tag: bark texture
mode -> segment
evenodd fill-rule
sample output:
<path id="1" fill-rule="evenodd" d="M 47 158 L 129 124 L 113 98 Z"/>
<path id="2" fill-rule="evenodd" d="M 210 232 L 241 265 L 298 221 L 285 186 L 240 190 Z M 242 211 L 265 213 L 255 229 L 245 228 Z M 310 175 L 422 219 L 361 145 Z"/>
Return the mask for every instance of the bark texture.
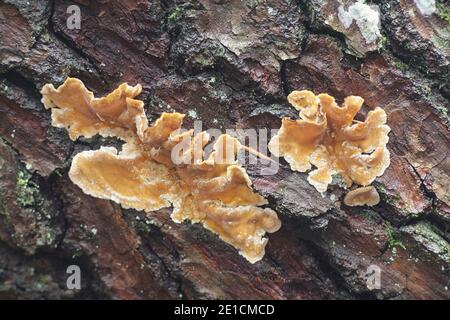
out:
<path id="1" fill-rule="evenodd" d="M 448 112 L 450 93 L 450 7 L 447 1 L 436 1 L 436 11 L 430 15 L 421 14 L 414 0 L 377 0 L 369 3 L 379 13 L 381 25 L 377 41 L 367 44 L 361 27 L 355 22 L 347 29 L 338 18 L 339 7 L 344 3 L 344 11 L 356 1 L 234 0 L 163 1 L 151 0 L 113 1 L 46 1 L 0 0 L 0 298 L 63 298 L 180 299 L 208 298 L 293 299 L 354 298 L 394 299 L 450 299 L 449 121 Z M 203 128 L 279 128 L 282 117 L 296 114 L 286 101 L 287 94 L 293 89 L 310 89 L 317 93 L 326 92 L 340 99 L 352 94 L 364 97 L 367 111 L 379 106 L 387 112 L 390 136 L 391 165 L 375 183 L 382 200 L 378 206 L 349 208 L 342 204 L 343 192 L 338 188 L 331 189 L 323 198 L 307 181 L 305 174 L 291 171 L 283 159 L 277 175 L 259 176 L 257 167 L 247 166 L 256 190 L 269 199 L 269 206 L 278 212 L 284 226 L 271 235 L 264 260 L 251 265 L 232 248 L 198 225 L 173 223 L 169 216 L 170 210 L 161 210 L 151 214 L 123 209 L 117 204 L 85 195 L 67 177 L 72 157 L 82 150 L 117 144 L 116 140 L 97 137 L 71 142 L 64 130 L 50 127 L 50 114 L 41 105 L 39 90 L 46 83 L 60 84 L 68 75 L 78 77 L 99 96 L 123 82 L 142 83 L 147 115 L 153 120 L 163 111 L 177 111 L 190 114 L 184 126 L 190 127 L 195 118 L 203 120 Z M 73 264 L 80 265 L 82 273 L 82 290 L 69 290 L 66 286 L 66 267 Z M 381 267 L 381 289 L 367 289 L 365 274 L 369 265 Z M 67 29 L 67 7 L 74 4 L 81 8 L 81 30 Z"/>

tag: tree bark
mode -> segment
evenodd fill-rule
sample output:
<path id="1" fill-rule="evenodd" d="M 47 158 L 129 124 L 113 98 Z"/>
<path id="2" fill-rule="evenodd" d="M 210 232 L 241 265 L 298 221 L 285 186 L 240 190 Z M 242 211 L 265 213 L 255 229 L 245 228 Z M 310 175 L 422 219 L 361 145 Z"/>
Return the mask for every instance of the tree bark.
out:
<path id="1" fill-rule="evenodd" d="M 37 298 L 194 299 L 199 298 L 294 299 L 359 298 L 382 299 L 450 299 L 449 125 L 448 110 L 450 95 L 450 5 L 436 0 L 436 11 L 425 15 L 413 0 L 392 1 L 382 0 L 372 1 L 371 8 L 379 12 L 380 24 L 376 41 L 368 43 L 363 28 L 354 21 L 347 29 L 339 19 L 340 1 L 311 1 L 279 0 L 247 1 L 229 0 L 40 1 L 0 0 L 0 298 Z M 306 174 L 292 171 L 282 158 L 278 174 L 262 176 L 256 166 L 246 166 L 256 190 L 269 200 L 269 207 L 277 211 L 282 221 L 282 229 L 270 235 L 264 259 L 254 264 L 249 263 L 233 248 L 199 225 L 187 223 L 176 224 L 169 217 L 171 209 L 149 213 L 126 210 L 113 202 L 89 197 L 68 179 L 71 158 L 80 151 L 118 143 L 113 139 L 95 138 L 70 141 L 65 131 L 50 126 L 50 113 L 41 105 L 39 89 L 46 83 L 60 84 L 68 76 L 78 77 L 99 97 L 122 83 L 142 84 L 146 113 L 152 121 L 164 111 L 176 111 L 188 114 L 185 128 L 191 127 L 194 120 L 202 120 L 204 128 L 279 128 L 282 117 L 296 115 L 285 99 L 291 90 L 304 89 L 329 93 L 341 101 L 348 95 L 359 95 L 365 99 L 365 111 L 380 106 L 386 111 L 391 132 L 388 147 L 391 153 L 391 165 L 374 184 L 381 196 L 381 203 L 374 207 L 347 207 L 342 202 L 344 191 L 336 186 L 322 196 L 306 181 Z M 81 290 L 69 290 L 66 285 L 68 265 L 78 265 L 81 269 Z M 371 290 L 367 285 L 366 271 L 373 265 L 381 269 L 380 287 Z M 69 5 L 77 5 L 81 10 L 81 29 L 68 29 Z M 343 1 L 344 11 L 356 1 Z"/>

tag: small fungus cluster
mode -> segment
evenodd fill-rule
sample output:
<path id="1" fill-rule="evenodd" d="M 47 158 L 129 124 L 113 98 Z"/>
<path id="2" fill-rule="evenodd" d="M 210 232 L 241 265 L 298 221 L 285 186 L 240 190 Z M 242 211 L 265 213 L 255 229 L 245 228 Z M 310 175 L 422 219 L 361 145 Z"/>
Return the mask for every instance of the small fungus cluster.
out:
<path id="1" fill-rule="evenodd" d="M 104 98 L 95 98 L 92 92 L 88 91 L 79 79 L 69 78 L 57 89 L 51 84 L 46 84 L 41 91 L 44 107 L 52 110 L 52 125 L 67 130 L 72 141 L 81 136 L 89 138 L 97 134 L 104 136 L 114 136 L 126 141 L 120 152 L 115 147 L 102 147 L 98 150 L 83 151 L 74 157 L 69 173 L 69 178 L 87 194 L 100 198 L 113 200 L 125 208 L 131 208 L 148 212 L 173 205 L 172 219 L 177 222 L 188 220 L 194 223 L 202 223 L 204 227 L 217 234 L 220 238 L 234 247 L 249 261 L 253 263 L 263 258 L 267 240 L 264 235 L 278 230 L 281 225 L 276 213 L 272 209 L 259 207 L 267 204 L 267 200 L 252 190 L 251 181 L 246 171 L 236 162 L 236 154 L 242 146 L 236 139 L 228 135 L 221 135 L 215 142 L 209 155 L 204 155 L 204 149 L 210 139 L 206 132 L 195 134 L 193 130 L 182 132 L 181 127 L 184 115 L 179 113 L 163 113 L 153 125 L 149 126 L 142 102 L 134 98 L 141 93 L 141 85 L 131 86 L 123 84 Z"/>
<path id="2" fill-rule="evenodd" d="M 304 90 L 290 93 L 287 100 L 298 110 L 300 119 L 294 120 L 287 118 L 283 118 L 281 127 L 277 135 L 273 137 L 269 144 L 269 150 L 278 157 L 284 157 L 290 165 L 292 170 L 303 172 L 309 171 L 308 180 L 319 192 L 325 192 L 336 174 L 341 177 L 346 188 L 350 187 L 354 183 L 364 186 L 371 184 L 375 178 L 382 175 L 390 163 L 390 154 L 386 146 L 390 129 L 386 124 L 386 114 L 383 109 L 378 107 L 368 112 L 366 119 L 362 122 L 354 119 L 361 108 L 364 100 L 357 96 L 348 96 L 340 107 L 336 102 L 334 98 L 326 94 L 315 95 L 312 91 Z M 344 203 L 350 206 L 365 205 L 376 205 L 379 201 L 379 196 L 375 188 L 371 186 L 350 191 L 344 199 Z M 313 165 L 315 169 L 311 171 Z"/>

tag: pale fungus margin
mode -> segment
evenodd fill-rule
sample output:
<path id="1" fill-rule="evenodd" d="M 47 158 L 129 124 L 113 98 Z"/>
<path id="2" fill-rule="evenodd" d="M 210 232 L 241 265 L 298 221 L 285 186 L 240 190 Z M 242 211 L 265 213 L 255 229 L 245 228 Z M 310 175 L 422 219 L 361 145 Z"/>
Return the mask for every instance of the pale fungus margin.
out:
<path id="1" fill-rule="evenodd" d="M 312 185 L 320 192 L 325 192 L 332 181 L 334 175 L 338 175 L 342 178 L 345 188 L 351 187 L 353 183 L 363 186 L 367 186 L 373 182 L 375 178 L 381 176 L 390 164 L 390 153 L 386 146 L 389 140 L 388 136 L 390 129 L 386 122 L 386 114 L 384 110 L 378 107 L 368 112 L 366 119 L 362 122 L 354 119 L 365 101 L 360 96 L 348 96 L 340 107 L 336 102 L 334 98 L 327 94 L 315 95 L 312 91 L 304 90 L 291 92 L 288 97 L 289 103 L 299 111 L 299 119 L 295 120 L 283 117 L 281 127 L 277 135 L 273 137 L 269 143 L 269 150 L 276 156 L 285 158 L 292 170 L 302 172 L 309 172 L 307 180 Z M 379 202 L 374 198 L 369 201 L 364 205 L 374 205 Z M 370 194 L 376 192 L 374 187 Z"/>
<path id="2" fill-rule="evenodd" d="M 70 179 L 88 195 L 117 202 L 123 207 L 149 212 L 166 207 L 173 206 L 172 219 L 177 223 L 188 219 L 193 223 L 199 223 L 238 250 L 249 262 L 253 263 L 263 258 L 267 241 L 265 234 L 275 232 L 282 226 L 275 211 L 260 206 L 267 204 L 267 200 L 252 189 L 252 183 L 245 169 L 236 162 L 236 154 L 241 149 L 247 149 L 234 138 L 228 135 L 221 135 L 215 142 L 209 155 L 204 155 L 204 149 L 210 138 L 205 131 L 195 135 L 193 130 L 182 132 L 181 127 L 184 115 L 179 113 L 164 113 L 150 127 L 141 101 L 134 98 L 142 91 L 141 85 L 133 86 L 123 84 L 103 98 L 96 98 L 77 78 L 69 78 L 57 89 L 51 84 L 46 84 L 41 90 L 43 103 L 46 109 L 51 109 L 53 126 L 66 129 L 72 141 L 82 136 L 91 137 L 97 134 L 104 136 L 115 136 L 125 141 L 120 151 L 112 147 L 102 147 L 98 150 L 89 150 L 78 153 L 73 159 L 69 173 Z"/>
<path id="3" fill-rule="evenodd" d="M 362 205 L 372 206 L 377 205 L 380 201 L 380 197 L 376 189 L 372 186 L 365 187 L 361 187 L 348 192 L 344 198 L 344 203 L 348 206 L 364 206 Z"/>

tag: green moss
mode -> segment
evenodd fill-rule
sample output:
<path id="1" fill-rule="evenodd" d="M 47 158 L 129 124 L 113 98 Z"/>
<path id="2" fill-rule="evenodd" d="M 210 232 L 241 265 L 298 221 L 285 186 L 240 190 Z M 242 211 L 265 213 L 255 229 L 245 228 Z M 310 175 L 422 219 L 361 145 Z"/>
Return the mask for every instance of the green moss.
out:
<path id="1" fill-rule="evenodd" d="M 450 25 L 450 13 L 449 11 L 443 3 L 436 3 L 436 9 L 437 9 L 436 13 L 441 19 L 445 21 Z"/>
<path id="2" fill-rule="evenodd" d="M 177 5 L 171 12 L 168 17 L 168 21 L 172 22 L 176 20 L 180 15 L 182 13 L 182 9 L 181 6 Z"/>
<path id="3" fill-rule="evenodd" d="M 34 182 L 30 180 L 32 176 L 26 171 L 20 171 L 17 176 L 16 186 L 17 198 L 18 203 L 23 207 L 27 207 L 32 206 L 36 204 L 36 197 L 35 197 L 38 192 L 38 186 Z"/>
<path id="4" fill-rule="evenodd" d="M 386 46 L 388 42 L 388 37 L 387 39 L 386 35 L 382 34 L 378 41 L 378 50 L 379 52 L 383 50 Z"/>
<path id="5" fill-rule="evenodd" d="M 403 71 L 408 70 L 409 66 L 400 60 L 398 59 L 393 59 L 392 62 L 393 66 L 397 69 Z"/>
<path id="6" fill-rule="evenodd" d="M 395 238 L 393 226 L 388 222 L 386 222 L 386 227 L 385 232 L 386 232 L 388 248 L 392 250 L 393 252 L 397 250 L 396 249 L 397 247 L 401 247 L 402 249 L 406 250 L 406 248 L 403 243 L 399 240 Z"/>
<path id="7" fill-rule="evenodd" d="M 39 246 L 48 246 L 55 245 L 56 235 L 54 231 L 52 229 L 45 227 L 44 231 L 43 229 L 42 232 L 42 236 L 38 239 L 37 240 L 36 244 Z"/>

